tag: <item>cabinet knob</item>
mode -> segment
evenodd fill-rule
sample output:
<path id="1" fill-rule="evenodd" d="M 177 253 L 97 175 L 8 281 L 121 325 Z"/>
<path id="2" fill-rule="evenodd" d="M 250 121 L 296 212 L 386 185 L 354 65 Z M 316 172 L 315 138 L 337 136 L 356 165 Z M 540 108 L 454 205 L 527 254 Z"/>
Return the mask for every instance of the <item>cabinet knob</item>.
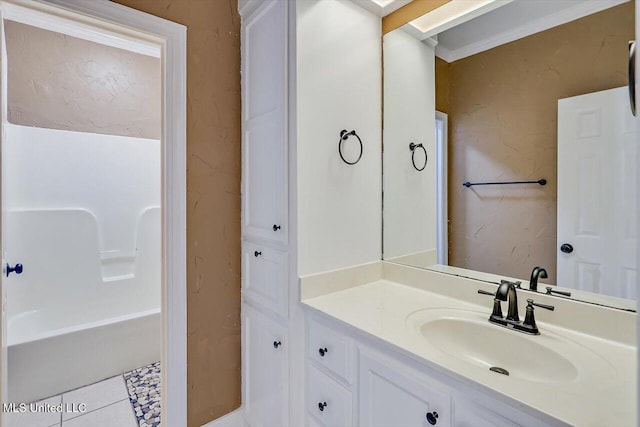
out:
<path id="1" fill-rule="evenodd" d="M 438 413 L 435 411 L 431 412 L 429 412 L 426 414 L 426 418 L 429 424 L 432 425 L 436 425 L 438 417 Z"/>
<path id="2" fill-rule="evenodd" d="M 325 355 L 328 351 L 329 350 L 325 347 L 326 348 L 321 348 L 319 349 L 319 353 L 321 357 L 324 357 Z"/>
<path id="3" fill-rule="evenodd" d="M 280 230 L 281 228 L 281 226 L 279 225 L 274 224 L 273 226 L 273 230 L 274 232 Z"/>
<path id="4" fill-rule="evenodd" d="M 274 341 L 273 344 L 274 348 L 278 349 L 280 345 L 281 346 L 282 345 L 281 341 Z"/>
<path id="5" fill-rule="evenodd" d="M 254 256 L 257 257 L 262 255 L 262 252 L 260 251 L 254 251 Z"/>
<path id="6" fill-rule="evenodd" d="M 10 274 L 14 272 L 18 275 L 22 273 L 23 271 L 23 265 L 19 263 L 12 267 L 7 263 L 6 266 L 6 275 L 8 278 Z"/>
<path id="7" fill-rule="evenodd" d="M 320 411 L 324 411 L 324 410 L 327 405 L 327 403 L 325 402 L 319 402 L 318 405 L 318 407 Z"/>

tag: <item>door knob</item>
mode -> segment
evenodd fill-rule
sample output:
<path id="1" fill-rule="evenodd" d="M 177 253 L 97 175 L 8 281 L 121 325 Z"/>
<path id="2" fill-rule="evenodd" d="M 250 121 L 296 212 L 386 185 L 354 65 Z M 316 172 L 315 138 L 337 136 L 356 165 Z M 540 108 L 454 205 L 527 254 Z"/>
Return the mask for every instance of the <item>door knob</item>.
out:
<path id="1" fill-rule="evenodd" d="M 23 272 L 23 265 L 19 263 L 14 266 L 16 267 L 11 267 L 7 262 L 6 267 L 6 276 L 9 277 L 10 273 L 14 272 L 19 275 L 20 274 Z"/>
<path id="2" fill-rule="evenodd" d="M 279 225 L 274 224 L 273 227 L 272 226 L 274 232 L 277 231 L 281 229 L 281 226 Z"/>
<path id="3" fill-rule="evenodd" d="M 560 248 L 561 252 L 566 253 L 572 253 L 574 249 L 572 245 L 567 243 L 563 243 Z"/>
<path id="4" fill-rule="evenodd" d="M 430 425 L 436 425 L 438 417 L 438 413 L 435 411 L 431 412 L 429 412 L 426 414 L 426 418 Z"/>

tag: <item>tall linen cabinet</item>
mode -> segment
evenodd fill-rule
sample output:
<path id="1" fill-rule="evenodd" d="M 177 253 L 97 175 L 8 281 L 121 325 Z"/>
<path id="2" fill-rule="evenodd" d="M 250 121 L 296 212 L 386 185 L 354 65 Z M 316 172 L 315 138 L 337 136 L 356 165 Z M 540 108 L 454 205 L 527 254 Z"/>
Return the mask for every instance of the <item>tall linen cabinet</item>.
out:
<path id="1" fill-rule="evenodd" d="M 302 426 L 306 424 L 305 402 L 305 313 L 300 303 L 298 277 L 380 260 L 381 249 L 381 18 L 350 0 L 239 0 L 239 10 L 241 15 L 242 135 L 242 349 L 243 412 L 245 421 L 250 427 Z M 353 166 L 343 163 L 338 152 L 338 139 L 342 129 L 356 130 L 364 143 L 362 160 Z"/>

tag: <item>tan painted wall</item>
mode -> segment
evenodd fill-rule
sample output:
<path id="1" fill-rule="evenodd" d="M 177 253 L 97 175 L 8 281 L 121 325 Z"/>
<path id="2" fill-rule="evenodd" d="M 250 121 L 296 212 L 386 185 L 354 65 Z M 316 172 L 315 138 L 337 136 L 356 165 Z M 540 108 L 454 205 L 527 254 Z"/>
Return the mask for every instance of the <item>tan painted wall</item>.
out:
<path id="1" fill-rule="evenodd" d="M 449 74 L 449 64 L 445 61 L 437 57 L 436 56 L 435 61 L 435 103 L 436 110 L 448 114 L 449 110 L 450 94 L 449 87 L 450 83 Z"/>
<path id="2" fill-rule="evenodd" d="M 240 315 L 240 173 L 241 169 L 240 116 L 240 24 L 236 0 L 117 0 L 118 3 L 180 23 L 188 27 L 187 44 L 187 183 L 188 355 L 188 426 L 196 427 L 240 407 L 241 402 Z"/>
<path id="3" fill-rule="evenodd" d="M 563 98 L 627 85 L 627 42 L 634 38 L 634 3 L 630 2 L 610 9 L 449 64 L 449 208 L 450 224 L 449 233 L 450 263 L 455 266 L 526 279 L 535 265 L 545 266 L 550 274 L 549 283 L 556 283 L 556 254 L 557 100 Z M 474 187 L 467 189 L 461 185 L 463 181 L 534 179 L 547 178 L 548 186 Z M 438 66 L 436 78 L 440 81 L 436 88 L 441 88 L 447 75 Z"/>
<path id="4" fill-rule="evenodd" d="M 156 139 L 161 137 L 161 65 L 159 59 L 11 21 L 5 21 L 5 29 L 8 60 L 8 118 L 11 123 L 28 126 Z"/>

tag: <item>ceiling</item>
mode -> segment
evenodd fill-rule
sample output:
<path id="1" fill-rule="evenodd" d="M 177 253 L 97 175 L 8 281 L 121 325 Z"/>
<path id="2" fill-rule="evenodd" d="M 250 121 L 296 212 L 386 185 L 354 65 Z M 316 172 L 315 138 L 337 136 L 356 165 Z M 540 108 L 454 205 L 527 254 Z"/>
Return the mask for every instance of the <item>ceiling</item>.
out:
<path id="1" fill-rule="evenodd" d="M 623 3 L 630 0 L 514 0 L 497 8 L 489 9 L 490 13 L 482 14 L 437 34 L 436 55 L 446 61 L 451 62 L 536 33 Z M 415 26 L 409 31 L 415 34 Z M 433 34 L 422 33 L 428 37 Z"/>

